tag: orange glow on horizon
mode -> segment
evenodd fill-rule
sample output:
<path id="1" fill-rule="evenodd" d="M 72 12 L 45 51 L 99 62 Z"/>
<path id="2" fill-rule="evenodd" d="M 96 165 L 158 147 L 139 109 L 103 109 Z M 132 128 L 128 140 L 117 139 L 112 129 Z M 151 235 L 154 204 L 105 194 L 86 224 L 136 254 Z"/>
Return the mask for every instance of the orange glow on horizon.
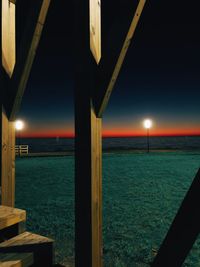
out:
<path id="1" fill-rule="evenodd" d="M 36 131 L 32 132 L 26 131 L 18 133 L 16 131 L 16 136 L 22 138 L 54 138 L 58 137 L 63 138 L 72 138 L 75 136 L 73 131 L 72 130 L 68 131 L 57 131 L 51 130 L 49 131 L 40 131 L 36 132 Z M 158 129 L 150 130 L 150 136 L 180 136 L 200 136 L 200 129 L 172 129 L 168 128 L 170 129 L 162 129 L 158 130 Z M 103 138 L 104 137 L 139 137 L 146 136 L 146 131 L 143 129 L 129 130 L 131 129 L 116 129 L 112 130 L 108 129 L 104 129 L 102 133 Z"/>
<path id="2" fill-rule="evenodd" d="M 63 138 L 72 138 L 74 137 L 74 133 L 61 133 L 57 132 L 49 133 L 43 132 L 41 133 L 30 133 L 20 134 L 16 134 L 16 137 L 25 138 L 54 138 L 58 137 Z"/>

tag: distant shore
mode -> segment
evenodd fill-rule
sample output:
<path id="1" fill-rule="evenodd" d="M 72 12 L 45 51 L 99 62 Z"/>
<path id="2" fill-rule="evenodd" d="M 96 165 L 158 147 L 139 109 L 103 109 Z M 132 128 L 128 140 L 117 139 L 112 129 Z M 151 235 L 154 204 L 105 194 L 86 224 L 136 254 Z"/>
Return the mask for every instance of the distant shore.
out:
<path id="1" fill-rule="evenodd" d="M 74 156 L 75 153 L 72 149 L 71 151 L 67 151 L 49 152 L 31 152 L 27 154 L 22 155 L 17 157 L 29 158 L 30 157 L 57 157 L 70 156 Z M 103 149 L 103 153 L 105 154 L 122 153 L 135 153 L 137 154 L 142 153 L 147 153 L 147 150 L 145 149 L 139 149 L 129 148 L 131 149 L 123 148 L 113 148 L 111 149 Z M 160 153 L 179 152 L 190 152 L 200 153 L 200 149 L 152 149 L 151 148 L 150 153 Z"/>

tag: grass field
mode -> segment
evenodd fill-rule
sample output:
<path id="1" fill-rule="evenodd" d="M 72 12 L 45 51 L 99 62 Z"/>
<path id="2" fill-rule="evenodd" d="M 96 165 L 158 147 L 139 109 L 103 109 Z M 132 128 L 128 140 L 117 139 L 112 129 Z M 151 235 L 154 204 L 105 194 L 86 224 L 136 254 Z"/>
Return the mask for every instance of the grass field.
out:
<path id="1" fill-rule="evenodd" d="M 192 181 L 200 165 L 200 153 L 184 152 L 159 152 L 147 154 L 143 153 L 111 153 L 103 155 L 103 227 L 105 267 L 137 267 L 146 266 L 151 260 L 153 256 L 152 249 L 158 249 L 176 213 L 178 208 Z M 74 177 L 74 157 L 63 157 L 25 158 L 18 158 L 16 161 L 16 206 L 27 210 L 28 219 L 27 224 L 29 230 L 52 237 L 56 240 L 56 258 L 57 262 L 64 263 L 69 259 L 74 258 Z M 200 267 L 200 240 L 197 240 L 191 253 L 184 264 L 185 267 Z"/>

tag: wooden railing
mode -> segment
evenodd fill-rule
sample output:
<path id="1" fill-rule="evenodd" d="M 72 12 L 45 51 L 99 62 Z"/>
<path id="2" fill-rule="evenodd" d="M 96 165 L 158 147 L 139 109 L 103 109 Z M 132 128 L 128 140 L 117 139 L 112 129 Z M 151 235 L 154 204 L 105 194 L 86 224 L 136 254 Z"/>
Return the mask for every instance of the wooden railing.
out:
<path id="1" fill-rule="evenodd" d="M 15 155 L 18 156 L 24 155 L 28 155 L 29 151 L 29 146 L 27 145 L 16 145 L 15 148 Z"/>

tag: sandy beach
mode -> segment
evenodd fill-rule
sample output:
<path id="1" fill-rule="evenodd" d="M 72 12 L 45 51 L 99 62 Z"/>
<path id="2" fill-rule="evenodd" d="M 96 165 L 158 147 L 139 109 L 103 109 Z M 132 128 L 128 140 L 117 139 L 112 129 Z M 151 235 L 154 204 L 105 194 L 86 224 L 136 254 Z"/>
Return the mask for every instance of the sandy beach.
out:
<path id="1" fill-rule="evenodd" d="M 153 250 L 158 250 L 181 203 L 200 165 L 200 153 L 196 151 L 176 151 L 156 150 L 149 153 L 139 150 L 121 151 L 103 152 L 103 211 L 104 267 L 111 267 L 121 266 L 128 267 L 139 266 L 148 266 L 154 256 Z M 65 265 L 74 260 L 74 154 L 57 153 L 53 155 L 48 153 L 41 156 L 37 154 L 28 158 L 16 158 L 16 206 L 27 210 L 28 217 L 27 224 L 28 230 L 51 237 L 56 240 L 56 261 Z M 188 267 L 198 267 L 199 258 L 200 240 L 198 239 L 190 255 L 183 266 Z"/>

